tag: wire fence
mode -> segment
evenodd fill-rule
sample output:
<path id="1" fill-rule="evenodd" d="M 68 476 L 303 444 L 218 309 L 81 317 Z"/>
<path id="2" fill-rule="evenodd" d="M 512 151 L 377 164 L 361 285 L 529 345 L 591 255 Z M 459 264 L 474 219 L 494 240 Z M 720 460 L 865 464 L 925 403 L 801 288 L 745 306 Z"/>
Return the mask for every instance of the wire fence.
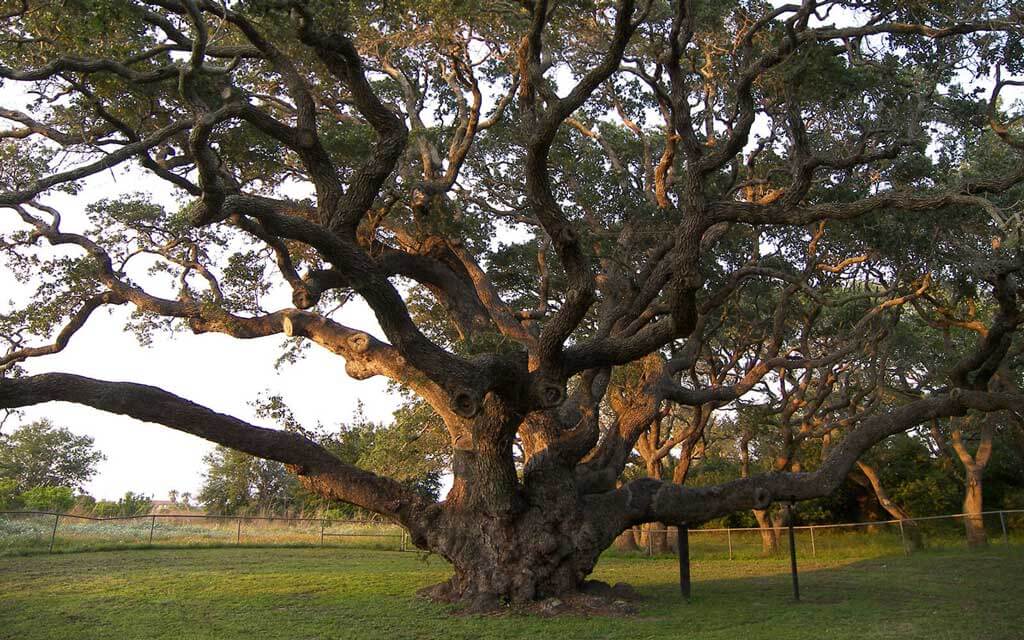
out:
<path id="1" fill-rule="evenodd" d="M 404 551 L 409 549 L 408 534 L 402 527 L 394 524 L 366 521 L 313 518 L 240 516 L 197 514 L 151 514 L 131 516 L 99 517 L 41 511 L 0 511 L 0 553 L 50 552 L 149 546 L 215 546 L 238 545 L 265 546 L 341 546 L 371 549 Z"/>
<path id="2" fill-rule="evenodd" d="M 799 525 L 793 527 L 797 552 L 803 557 L 820 558 L 860 557 L 867 555 L 908 554 L 925 549 L 957 548 L 995 544 L 1024 544 L 1024 510 L 1000 510 L 973 514 L 954 514 L 893 520 L 832 524 Z M 780 524 L 770 529 L 752 528 L 689 528 L 689 546 L 691 556 L 697 559 L 744 559 L 786 553 L 788 526 Z M 615 552 L 653 556 L 678 553 L 677 528 L 659 528 L 647 526 L 627 530 L 615 541 Z"/>
<path id="3" fill-rule="evenodd" d="M 201 514 L 155 514 L 115 517 L 98 517 L 41 511 L 0 511 L 0 554 L 54 552 L 139 547 L 223 546 L 238 545 L 263 546 L 330 546 L 378 550 L 413 551 L 407 531 L 395 524 L 368 521 L 283 517 L 228 516 Z M 1001 510 L 972 515 L 957 514 L 898 520 L 794 526 L 796 549 L 801 556 L 815 558 L 856 557 L 913 552 L 920 549 L 968 546 L 968 522 L 986 544 L 1024 544 L 1024 510 Z M 734 559 L 757 558 L 786 551 L 786 526 L 771 529 L 747 528 L 698 528 L 689 530 L 689 552 L 694 559 Z M 653 556 L 677 553 L 677 528 L 647 527 L 625 531 L 616 541 L 611 552 Z"/>

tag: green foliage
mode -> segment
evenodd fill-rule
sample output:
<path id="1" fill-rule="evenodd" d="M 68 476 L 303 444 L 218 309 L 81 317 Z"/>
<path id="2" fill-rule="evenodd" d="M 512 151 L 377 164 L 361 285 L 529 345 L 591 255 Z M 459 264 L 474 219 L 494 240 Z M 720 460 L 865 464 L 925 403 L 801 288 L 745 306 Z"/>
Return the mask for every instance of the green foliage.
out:
<path id="1" fill-rule="evenodd" d="M 12 478 L 0 478 L 0 510 L 13 510 L 19 506 L 18 497 L 18 481 Z"/>
<path id="2" fill-rule="evenodd" d="M 204 457 L 206 468 L 203 485 L 198 497 L 199 502 L 211 513 L 232 514 L 261 514 L 282 512 L 289 506 L 298 490 L 297 482 L 281 463 L 260 459 L 219 445 L 215 450 Z"/>
<path id="3" fill-rule="evenodd" d="M 152 498 L 143 494 L 128 491 L 117 501 L 118 515 L 128 516 L 145 515 L 152 509 Z"/>
<path id="4" fill-rule="evenodd" d="M 0 140 L 0 187 L 6 190 L 22 187 L 47 174 L 50 162 L 55 154 L 53 150 L 40 143 L 31 144 L 17 143 L 7 139 Z"/>
<path id="5" fill-rule="evenodd" d="M 23 492 L 17 497 L 24 509 L 38 511 L 52 511 L 60 513 L 67 512 L 74 506 L 75 502 L 73 491 L 70 487 L 50 486 L 37 486 Z"/>
<path id="6" fill-rule="evenodd" d="M 92 496 L 88 494 L 83 493 L 75 496 L 73 508 L 73 511 L 77 513 L 91 513 L 98 501 Z"/>
<path id="7" fill-rule="evenodd" d="M 959 513 L 962 500 L 962 488 L 949 468 L 948 461 L 936 457 L 928 447 L 923 437 L 915 435 L 899 434 L 880 443 L 870 451 L 867 458 L 879 472 L 891 499 L 914 517 Z"/>
<path id="8" fill-rule="evenodd" d="M 368 420 L 360 407 L 353 421 L 330 433 L 321 426 L 311 430 L 303 429 L 281 397 L 271 394 L 261 397 L 256 403 L 258 416 L 278 422 L 285 429 L 299 432 L 317 441 L 344 462 L 387 476 L 407 484 L 428 497 L 437 499 L 442 474 L 448 463 L 447 437 L 439 418 L 423 403 L 408 403 L 397 411 L 391 424 L 385 425 Z M 218 447 L 204 458 L 207 467 L 198 500 L 209 512 L 229 514 L 273 514 L 315 512 L 337 519 L 349 519 L 368 515 L 353 507 L 328 501 L 305 490 L 294 475 L 280 463 L 264 460 L 222 447 Z"/>
<path id="9" fill-rule="evenodd" d="M 152 507 L 152 500 L 150 496 L 129 491 L 116 501 L 106 500 L 83 500 L 81 496 L 76 500 L 76 509 L 93 516 L 102 518 L 145 515 L 149 513 Z"/>
<path id="10" fill-rule="evenodd" d="M 92 515 L 96 517 L 112 517 L 121 515 L 119 505 L 117 501 L 100 500 L 95 503 L 92 509 Z"/>
<path id="11" fill-rule="evenodd" d="M 21 427 L 6 436 L 0 436 L 0 478 L 14 480 L 21 492 L 38 487 L 65 487 L 79 488 L 96 473 L 96 467 L 106 456 L 94 449 L 92 437 L 76 435 L 64 427 L 58 427 L 48 420 L 44 419 Z"/>

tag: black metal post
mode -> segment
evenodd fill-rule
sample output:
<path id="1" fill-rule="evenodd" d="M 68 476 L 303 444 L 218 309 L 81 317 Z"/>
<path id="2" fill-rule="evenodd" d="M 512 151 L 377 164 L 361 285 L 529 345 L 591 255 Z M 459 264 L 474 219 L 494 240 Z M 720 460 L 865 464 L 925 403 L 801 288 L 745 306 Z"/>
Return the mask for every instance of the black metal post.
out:
<path id="1" fill-rule="evenodd" d="M 681 593 L 684 599 L 689 601 L 691 594 L 691 583 L 688 530 L 688 524 L 684 524 L 677 526 L 677 537 L 679 560 L 680 582 Z"/>
<path id="2" fill-rule="evenodd" d="M 51 537 L 48 550 L 48 553 L 52 553 L 55 539 L 55 535 L 59 524 L 60 518 L 60 514 L 55 514 L 55 519 L 51 534 Z"/>
<path id="3" fill-rule="evenodd" d="M 787 506 L 789 543 L 794 600 L 799 602 L 800 598 L 795 540 L 794 523 L 793 505 L 796 501 L 792 501 Z"/>

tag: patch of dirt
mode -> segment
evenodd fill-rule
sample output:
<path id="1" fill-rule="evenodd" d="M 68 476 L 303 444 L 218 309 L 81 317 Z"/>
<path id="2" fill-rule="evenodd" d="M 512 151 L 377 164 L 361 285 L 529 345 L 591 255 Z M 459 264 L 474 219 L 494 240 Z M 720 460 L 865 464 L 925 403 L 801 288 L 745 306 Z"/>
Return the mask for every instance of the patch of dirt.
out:
<path id="1" fill-rule="evenodd" d="M 551 598 L 526 605 L 511 608 L 513 612 L 544 617 L 568 616 L 599 617 L 628 617 L 636 615 L 639 611 L 639 607 L 635 603 L 619 598 L 612 599 L 600 596 L 583 593 L 568 594 L 561 598 Z"/>
<path id="2" fill-rule="evenodd" d="M 618 583 L 613 586 L 599 581 L 587 581 L 579 591 L 528 603 L 504 603 L 491 594 L 480 594 L 454 611 L 455 615 L 482 615 L 496 617 L 515 615 L 533 615 L 541 617 L 571 616 L 592 617 L 628 617 L 636 615 L 641 610 L 636 603 L 642 599 L 639 593 L 631 586 L 625 583 Z M 431 595 L 422 591 L 420 595 Z"/>

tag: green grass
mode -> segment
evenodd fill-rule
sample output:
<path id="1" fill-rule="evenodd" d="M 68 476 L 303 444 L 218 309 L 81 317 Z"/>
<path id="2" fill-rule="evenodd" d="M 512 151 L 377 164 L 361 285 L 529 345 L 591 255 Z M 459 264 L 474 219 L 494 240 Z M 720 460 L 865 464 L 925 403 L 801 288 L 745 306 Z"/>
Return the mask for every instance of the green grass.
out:
<path id="1" fill-rule="evenodd" d="M 801 562 L 802 604 L 793 604 L 785 559 L 694 562 L 694 599 L 687 605 L 678 598 L 678 566 L 673 559 L 607 557 L 599 565 L 594 577 L 610 582 L 629 581 L 646 597 L 638 616 L 623 619 L 568 617 L 545 619 L 518 615 L 477 617 L 452 616 L 447 608 L 413 597 L 416 588 L 444 579 L 450 571 L 437 557 L 422 561 L 416 554 L 348 549 L 286 548 L 159 549 L 0 558 L 0 638 L 24 640 L 171 638 L 178 640 L 198 638 L 387 638 L 572 638 L 775 638 L 930 638 L 1019 639 L 1024 633 L 1021 577 L 1024 573 L 1024 548 L 995 546 L 980 552 L 925 551 L 909 557 L 887 556 L 857 561 Z"/>

